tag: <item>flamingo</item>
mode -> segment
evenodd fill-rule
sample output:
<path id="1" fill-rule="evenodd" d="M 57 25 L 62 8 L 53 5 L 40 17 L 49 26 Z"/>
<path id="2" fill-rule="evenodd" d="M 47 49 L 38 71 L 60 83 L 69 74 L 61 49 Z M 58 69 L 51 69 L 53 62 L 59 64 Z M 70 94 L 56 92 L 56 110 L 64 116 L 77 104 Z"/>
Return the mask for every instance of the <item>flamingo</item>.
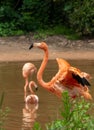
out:
<path id="1" fill-rule="evenodd" d="M 30 74 L 32 76 L 34 72 L 36 72 L 37 69 L 34 64 L 30 63 L 25 63 L 22 68 L 22 75 L 25 80 L 24 91 L 24 101 L 26 99 L 27 93 L 27 88 L 29 84 L 29 81 L 28 78 Z M 33 81 L 32 83 L 34 83 Z"/>
<path id="2" fill-rule="evenodd" d="M 79 96 L 83 96 L 86 99 L 92 99 L 92 97 L 90 93 L 89 92 L 89 88 L 87 88 L 91 85 L 90 84 L 88 80 L 89 80 L 91 76 L 87 73 L 83 72 L 77 68 L 73 67 L 65 60 L 60 58 L 56 58 L 57 64 L 58 62 L 59 69 L 55 76 L 50 80 L 52 81 L 46 82 L 43 80 L 43 73 L 48 61 L 48 56 L 49 52 L 48 51 L 48 47 L 46 43 L 44 42 L 39 42 L 41 43 L 36 43 L 30 44 L 32 45 L 28 48 L 30 49 L 34 47 L 36 47 L 43 50 L 44 52 L 44 57 L 40 67 L 37 73 L 37 79 L 40 85 L 49 91 L 53 93 L 60 98 L 62 97 L 62 93 L 65 91 L 68 91 L 71 98 L 75 98 Z"/>
<path id="3" fill-rule="evenodd" d="M 25 102 L 25 103 L 36 104 L 39 102 L 39 99 L 37 95 L 35 95 L 34 91 L 32 89 L 33 85 L 37 91 L 38 87 L 34 81 L 30 81 L 29 86 L 29 87 L 31 94 L 27 96 L 26 95 Z"/>

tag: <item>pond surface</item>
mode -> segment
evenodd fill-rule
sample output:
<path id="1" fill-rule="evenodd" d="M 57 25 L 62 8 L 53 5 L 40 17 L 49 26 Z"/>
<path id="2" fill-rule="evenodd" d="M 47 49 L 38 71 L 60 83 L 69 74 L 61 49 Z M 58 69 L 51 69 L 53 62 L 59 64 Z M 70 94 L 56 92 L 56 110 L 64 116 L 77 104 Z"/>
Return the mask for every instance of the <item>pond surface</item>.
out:
<path id="1" fill-rule="evenodd" d="M 45 123 L 48 123 L 52 121 L 53 120 L 60 118 L 60 111 L 62 104 L 60 100 L 53 94 L 50 93 L 40 86 L 39 87 L 38 91 L 36 93 L 39 97 L 39 101 L 40 99 L 38 106 L 26 106 L 23 99 L 24 96 L 23 93 L 24 80 L 22 76 L 22 66 L 23 66 L 25 62 L 16 62 L 12 63 L 0 63 L 0 94 L 3 92 L 5 92 L 5 96 L 3 105 L 6 106 L 8 106 L 11 110 L 8 116 L 8 119 L 5 126 L 6 130 L 31 130 L 33 125 L 36 121 L 40 123 L 44 130 Z M 92 86 L 90 87 L 91 93 L 94 99 L 94 61 L 88 60 L 87 61 L 83 60 L 70 60 L 69 62 L 74 66 L 88 73 L 90 73 L 93 78 L 90 80 Z M 49 81 L 55 74 L 57 72 L 58 68 L 56 61 L 52 60 L 53 61 L 49 61 L 44 73 L 44 79 L 45 81 Z M 36 63 L 35 61 L 31 63 L 34 63 L 37 68 L 39 68 L 41 61 L 37 61 Z M 36 79 L 36 74 L 32 79 L 37 82 Z M 28 108 L 30 109 L 27 109 Z"/>

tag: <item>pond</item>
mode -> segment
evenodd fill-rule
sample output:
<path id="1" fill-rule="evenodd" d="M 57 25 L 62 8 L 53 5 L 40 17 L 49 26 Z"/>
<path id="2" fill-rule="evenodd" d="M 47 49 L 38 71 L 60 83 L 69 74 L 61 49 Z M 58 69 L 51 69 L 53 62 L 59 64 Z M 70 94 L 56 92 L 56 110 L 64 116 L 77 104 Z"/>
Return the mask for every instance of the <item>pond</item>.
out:
<path id="1" fill-rule="evenodd" d="M 10 62 L 8 63 L 0 63 L 0 95 L 2 91 L 3 92 L 5 93 L 5 96 L 3 105 L 6 107 L 8 106 L 10 108 L 10 112 L 8 116 L 8 118 L 5 125 L 6 130 L 31 130 L 33 125 L 36 121 L 40 123 L 43 129 L 45 125 L 46 124 L 56 119 L 60 118 L 60 110 L 62 105 L 61 100 L 56 97 L 55 95 L 50 93 L 40 86 L 39 87 L 38 91 L 36 93 L 39 97 L 39 102 L 38 106 L 31 106 L 26 106 L 24 102 L 24 94 L 23 92 L 24 80 L 22 76 L 22 66 L 23 66 L 25 62 Z M 94 99 L 94 79 L 93 81 L 94 75 L 94 61 L 92 60 L 68 60 L 72 65 L 88 73 L 90 73 L 93 78 L 92 78 L 90 82 L 92 86 L 90 88 L 91 93 Z M 45 81 L 49 81 L 55 74 L 57 72 L 58 68 L 57 64 L 55 60 L 50 60 L 45 70 L 44 75 L 44 79 Z M 33 62 L 38 69 L 42 61 L 34 61 Z M 36 80 L 36 75 L 34 75 L 32 79 L 38 84 Z M 30 108 L 28 112 L 27 110 L 27 108 L 28 107 Z"/>

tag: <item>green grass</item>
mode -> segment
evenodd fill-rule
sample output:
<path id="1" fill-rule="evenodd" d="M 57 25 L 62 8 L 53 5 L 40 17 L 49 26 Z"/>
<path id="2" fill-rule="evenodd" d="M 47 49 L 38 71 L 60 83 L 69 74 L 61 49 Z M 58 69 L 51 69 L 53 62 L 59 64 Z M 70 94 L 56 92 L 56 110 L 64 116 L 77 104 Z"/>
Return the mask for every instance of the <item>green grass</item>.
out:
<path id="1" fill-rule="evenodd" d="M 56 26 L 51 28 L 52 27 L 45 29 L 41 29 L 35 32 L 37 33 L 34 33 L 34 38 L 37 39 L 46 38 L 48 36 L 58 35 L 62 35 L 66 37 L 68 39 L 75 40 L 80 38 L 79 35 L 78 35 L 74 32 L 72 32 L 74 31 L 64 26 L 58 25 L 60 26 Z"/>

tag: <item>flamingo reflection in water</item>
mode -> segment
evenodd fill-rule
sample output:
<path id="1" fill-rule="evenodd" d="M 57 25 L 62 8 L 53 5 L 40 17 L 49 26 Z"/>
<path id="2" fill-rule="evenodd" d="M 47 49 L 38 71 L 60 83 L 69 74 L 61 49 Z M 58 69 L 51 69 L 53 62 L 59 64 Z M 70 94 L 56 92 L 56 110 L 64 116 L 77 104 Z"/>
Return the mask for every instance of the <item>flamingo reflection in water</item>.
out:
<path id="1" fill-rule="evenodd" d="M 35 122 L 37 118 L 37 112 L 39 105 L 38 103 L 33 104 L 27 103 L 25 103 L 25 107 L 23 109 L 23 125 L 22 126 L 25 130 L 25 128 L 27 129 L 31 128 L 29 129 L 32 129 Z"/>

